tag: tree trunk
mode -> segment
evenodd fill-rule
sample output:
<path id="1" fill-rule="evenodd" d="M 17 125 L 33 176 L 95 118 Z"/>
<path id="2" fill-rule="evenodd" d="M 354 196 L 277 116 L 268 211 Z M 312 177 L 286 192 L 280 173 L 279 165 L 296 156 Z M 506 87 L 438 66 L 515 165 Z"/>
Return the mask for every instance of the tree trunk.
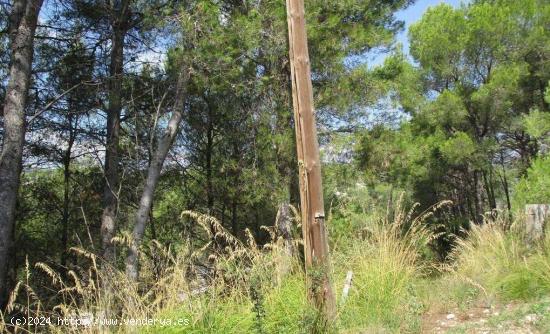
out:
<path id="1" fill-rule="evenodd" d="M 207 206 L 208 214 L 211 215 L 212 213 L 214 203 L 213 192 L 212 170 L 213 142 L 213 125 L 212 114 L 210 106 L 208 108 L 207 133 L 206 135 L 207 139 L 205 156 L 206 160 L 206 176 Z"/>
<path id="2" fill-rule="evenodd" d="M 153 205 L 151 205 L 151 207 L 149 211 L 149 218 L 150 226 L 151 238 L 154 240 L 158 240 L 157 237 L 157 233 L 154 220 L 153 217 Z"/>
<path id="3" fill-rule="evenodd" d="M 501 151 L 500 156 L 500 161 L 502 169 L 502 173 L 501 178 L 503 189 L 505 193 L 507 207 L 508 213 L 509 224 L 511 224 L 512 220 L 511 200 L 510 197 L 509 187 L 507 178 L 505 165 L 503 153 Z"/>
<path id="4" fill-rule="evenodd" d="M 212 111 L 210 105 L 208 105 L 207 134 L 206 135 L 207 139 L 205 156 L 206 170 L 206 186 L 207 208 L 207 214 L 213 216 L 214 214 L 213 210 L 214 204 L 213 181 L 212 168 L 213 146 L 213 128 Z M 212 243 L 214 248 L 217 249 L 219 245 L 218 246 L 216 235 L 217 232 L 214 224 L 210 224 L 210 229 L 212 236 Z"/>
<path id="5" fill-rule="evenodd" d="M 292 87 L 298 162 L 300 171 L 300 196 L 305 258 L 309 289 L 309 297 L 327 319 L 333 319 L 335 315 L 335 297 L 332 289 L 329 275 L 330 271 L 330 265 L 327 233 L 325 229 L 325 221 L 320 161 L 314 110 L 313 105 L 313 97 L 305 20 L 304 4 L 302 0 L 286 0 L 289 36 L 289 49 L 291 69 Z"/>
<path id="6" fill-rule="evenodd" d="M 238 234 L 238 229 L 237 210 L 237 204 L 236 195 L 233 196 L 231 207 L 231 225 L 232 233 L 236 238 Z"/>
<path id="7" fill-rule="evenodd" d="M 480 172 L 477 170 L 473 172 L 473 183 L 474 199 L 475 217 L 474 222 L 479 225 L 483 223 L 483 187 L 480 176 Z"/>
<path id="8" fill-rule="evenodd" d="M 25 131 L 25 111 L 32 67 L 34 38 L 38 16 L 42 5 L 42 0 L 14 0 L 12 10 L 9 19 L 9 28 L 11 56 L 10 60 L 9 77 L 3 109 L 4 121 L 4 133 L 2 150 L 0 158 L 0 308 L 5 305 L 8 290 L 7 277 L 8 260 L 12 244 L 12 238 L 15 221 L 15 211 L 20 179 Z"/>
<path id="9" fill-rule="evenodd" d="M 124 41 L 127 30 L 125 22 L 127 13 L 128 1 L 124 1 L 121 8 L 112 10 L 116 13 L 111 25 L 113 30 L 110 65 L 109 94 L 109 106 L 107 112 L 107 130 L 105 164 L 105 181 L 103 197 L 103 211 L 101 219 L 101 238 L 102 242 L 103 258 L 109 262 L 113 263 L 115 258 L 115 246 L 112 242 L 116 228 L 116 220 L 118 205 L 119 170 L 119 146 L 120 116 L 122 107 L 121 96 L 124 53 Z"/>
<path id="10" fill-rule="evenodd" d="M 180 74 L 177 84 L 174 108 L 170 119 L 163 135 L 158 142 L 152 161 L 148 169 L 148 172 L 135 220 L 131 244 L 127 254 L 126 265 L 126 273 L 129 279 L 137 281 L 139 274 L 139 249 L 148 219 L 150 210 L 153 202 L 153 197 L 165 159 L 174 140 L 178 132 L 178 129 L 182 119 L 185 105 L 185 91 L 189 73 L 186 71 Z"/>
<path id="11" fill-rule="evenodd" d="M 490 206 L 492 210 L 496 209 L 496 200 L 494 192 L 492 167 L 491 166 L 489 172 L 488 176 L 486 171 L 482 171 L 483 181 L 485 185 L 485 190 L 487 194 L 487 198 Z"/>
<path id="12" fill-rule="evenodd" d="M 71 173 L 70 169 L 72 148 L 74 143 L 74 135 L 72 125 L 72 121 L 69 117 L 70 131 L 68 145 L 63 158 L 64 176 L 63 206 L 62 213 L 62 227 L 61 242 L 62 252 L 60 260 L 61 266 L 64 267 L 66 266 L 68 254 L 69 217 L 70 213 L 70 179 Z"/>
<path id="13" fill-rule="evenodd" d="M 240 196 L 241 191 L 240 184 L 241 173 L 240 162 L 239 160 L 241 156 L 239 150 L 238 144 L 234 142 L 233 149 L 233 154 L 232 158 L 236 161 L 236 167 L 231 170 L 232 177 L 233 181 L 233 187 L 234 191 L 231 197 L 231 227 L 233 235 L 237 237 L 239 231 L 238 222 L 238 205 L 240 201 Z"/>

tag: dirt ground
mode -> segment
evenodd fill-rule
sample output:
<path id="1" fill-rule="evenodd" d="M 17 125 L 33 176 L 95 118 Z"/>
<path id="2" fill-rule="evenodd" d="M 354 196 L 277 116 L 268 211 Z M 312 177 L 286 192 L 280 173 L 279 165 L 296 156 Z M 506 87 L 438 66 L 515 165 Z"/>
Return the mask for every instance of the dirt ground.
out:
<path id="1" fill-rule="evenodd" d="M 538 325 L 543 321 L 547 321 L 550 316 L 550 307 L 546 307 L 542 310 L 530 312 L 532 308 L 523 304 L 512 304 L 489 307 L 474 307 L 462 311 L 457 309 L 442 313 L 428 313 L 423 318 L 422 333 L 451 333 L 486 334 L 492 333 L 515 334 L 545 334 L 549 332 L 541 331 Z"/>

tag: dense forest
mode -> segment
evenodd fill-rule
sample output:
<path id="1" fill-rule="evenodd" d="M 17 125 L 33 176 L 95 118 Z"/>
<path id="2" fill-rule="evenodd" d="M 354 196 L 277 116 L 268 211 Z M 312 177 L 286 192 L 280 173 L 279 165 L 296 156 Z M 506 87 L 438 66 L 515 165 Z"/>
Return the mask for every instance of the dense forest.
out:
<path id="1" fill-rule="evenodd" d="M 526 233 L 526 204 L 550 204 L 550 2 L 546 0 L 473 0 L 454 6 L 444 2 L 430 7 L 409 27 L 396 15 L 424 0 L 305 0 L 305 17 L 322 175 L 325 218 L 331 264 L 323 269 L 336 293 L 335 313 L 328 316 L 309 302 L 307 290 L 319 285 L 316 268 L 306 270 L 300 213 L 304 194 L 293 106 L 296 96 L 290 52 L 288 2 L 277 0 L 0 0 L 0 308 L 0 329 L 10 333 L 150 332 L 183 333 L 421 333 L 457 332 L 549 333 L 550 325 L 550 235 L 534 243 Z M 398 35 L 407 32 L 407 45 L 398 42 Z"/>

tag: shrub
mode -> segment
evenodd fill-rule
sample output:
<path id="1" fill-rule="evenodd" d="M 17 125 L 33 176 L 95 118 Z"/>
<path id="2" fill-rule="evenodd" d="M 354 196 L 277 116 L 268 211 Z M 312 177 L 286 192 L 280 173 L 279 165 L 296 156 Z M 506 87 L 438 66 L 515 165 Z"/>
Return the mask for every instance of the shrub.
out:
<path id="1" fill-rule="evenodd" d="M 550 156 L 536 158 L 527 171 L 527 175 L 518 182 L 514 190 L 513 197 L 513 207 L 515 211 L 523 212 L 524 204 L 541 204 L 550 203 Z"/>
<path id="2" fill-rule="evenodd" d="M 422 254 L 428 244 L 436 237 L 424 222 L 431 215 L 432 210 L 416 218 L 412 218 L 414 208 L 407 212 L 402 209 L 401 200 L 396 203 L 396 208 L 391 221 L 385 220 L 379 223 L 365 222 L 364 233 L 364 239 L 354 238 L 353 246 L 345 254 L 339 254 L 343 258 L 336 258 L 335 263 L 339 265 L 342 273 L 350 269 L 354 272 L 353 287 L 348 298 L 339 310 L 339 323 L 341 328 L 353 331 L 369 329 L 375 332 L 385 329 L 403 332 L 418 330 L 422 306 L 417 304 L 414 286 L 424 274 L 427 266 L 422 260 Z"/>
<path id="3" fill-rule="evenodd" d="M 548 238 L 540 248 L 530 249 L 526 244 L 521 222 L 517 221 L 509 232 L 499 223 L 489 223 L 482 226 L 472 226 L 466 238 L 458 241 L 458 246 L 453 252 L 452 257 L 455 262 L 453 272 L 456 278 L 467 282 L 474 286 L 489 299 L 500 298 L 505 300 L 520 299 L 530 299 L 538 297 L 546 293 L 550 293 L 550 275 L 548 269 L 550 269 L 550 243 Z"/>

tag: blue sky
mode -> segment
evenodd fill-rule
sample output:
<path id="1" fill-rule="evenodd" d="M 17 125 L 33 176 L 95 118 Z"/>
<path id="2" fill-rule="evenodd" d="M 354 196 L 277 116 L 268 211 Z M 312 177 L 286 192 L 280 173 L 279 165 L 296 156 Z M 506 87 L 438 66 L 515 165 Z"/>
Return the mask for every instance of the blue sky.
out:
<path id="1" fill-rule="evenodd" d="M 409 44 L 407 36 L 409 26 L 419 20 L 429 7 L 435 6 L 442 3 L 446 3 L 458 8 L 463 3 L 467 3 L 471 0 L 417 0 L 415 4 L 403 10 L 396 13 L 397 18 L 405 22 L 405 30 L 400 33 L 397 37 L 397 41 L 403 45 L 403 49 L 406 54 L 408 54 L 409 48 Z M 372 56 L 369 62 L 371 66 L 381 64 L 386 56 L 385 54 Z"/>

